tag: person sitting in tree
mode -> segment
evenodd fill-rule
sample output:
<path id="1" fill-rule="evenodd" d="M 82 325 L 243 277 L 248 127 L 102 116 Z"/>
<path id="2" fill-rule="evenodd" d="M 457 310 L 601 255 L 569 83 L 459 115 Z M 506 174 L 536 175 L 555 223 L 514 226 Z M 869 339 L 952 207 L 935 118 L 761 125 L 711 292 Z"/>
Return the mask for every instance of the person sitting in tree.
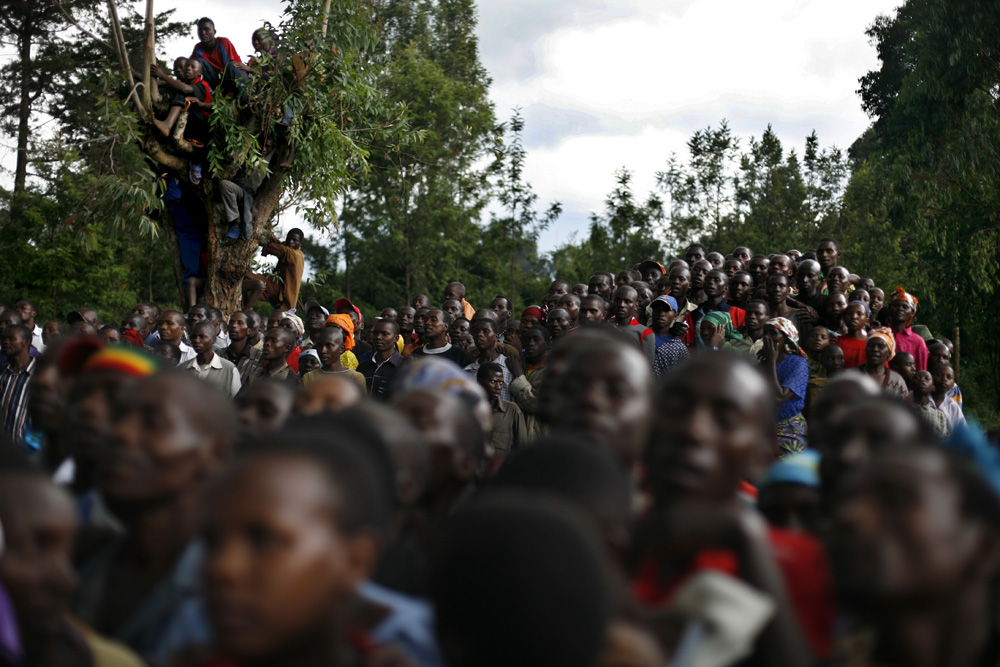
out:
<path id="1" fill-rule="evenodd" d="M 286 311 L 294 309 L 297 305 L 304 264 L 304 258 L 301 248 L 304 236 L 302 229 L 294 228 L 288 232 L 284 243 L 280 242 L 272 233 L 265 242 L 261 243 L 262 255 L 274 255 L 279 259 L 274 272 L 281 277 L 281 281 L 270 276 L 259 275 L 249 272 L 243 282 L 244 310 L 250 310 L 262 296 L 272 306 Z"/>
<path id="2" fill-rule="evenodd" d="M 212 19 L 205 17 L 198 21 L 197 26 L 199 41 L 195 46 L 189 60 L 199 61 L 208 84 L 214 89 L 221 87 L 227 91 L 237 93 L 242 100 L 246 99 L 245 87 L 248 80 L 247 74 L 235 65 L 243 63 L 231 41 L 224 37 L 217 37 L 215 25 Z"/>
<path id="3" fill-rule="evenodd" d="M 193 58 L 185 62 L 183 68 L 183 78 L 179 80 L 167 75 L 155 62 L 151 64 L 150 69 L 153 76 L 162 81 L 175 93 L 170 103 L 170 109 L 165 120 L 152 119 L 154 126 L 165 136 L 169 136 L 181 113 L 193 105 L 198 108 L 199 112 L 189 114 L 185 136 L 194 146 L 203 146 L 207 142 L 209 131 L 208 118 L 212 105 L 212 90 L 208 82 L 204 79 L 201 61 Z"/>

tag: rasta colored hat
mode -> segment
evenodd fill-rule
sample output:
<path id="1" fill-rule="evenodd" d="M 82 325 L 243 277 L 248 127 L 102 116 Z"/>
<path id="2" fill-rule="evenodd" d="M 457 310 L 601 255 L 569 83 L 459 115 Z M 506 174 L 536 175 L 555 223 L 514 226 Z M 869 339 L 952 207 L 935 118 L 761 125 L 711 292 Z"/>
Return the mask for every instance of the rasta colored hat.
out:
<path id="1" fill-rule="evenodd" d="M 349 352 L 355 347 L 354 334 L 354 325 L 352 320 L 347 314 L 330 314 L 326 321 L 326 326 L 335 326 L 344 330 L 344 349 Z"/>
<path id="2" fill-rule="evenodd" d="M 637 271 L 643 272 L 647 269 L 655 268 L 659 271 L 661 275 L 667 274 L 663 265 L 651 259 L 648 259 L 641 262 L 637 266 Z"/>
<path id="3" fill-rule="evenodd" d="M 678 312 L 678 305 L 676 300 L 673 296 L 665 295 L 659 296 L 651 302 L 650 306 L 652 306 L 658 302 L 665 304 L 674 312 Z"/>
<path id="4" fill-rule="evenodd" d="M 363 328 L 364 320 L 362 314 L 359 308 L 352 303 L 348 298 L 344 298 L 336 300 L 333 307 L 335 311 L 339 311 L 343 308 L 349 308 L 356 313 L 358 320 L 359 326 Z"/>
<path id="5" fill-rule="evenodd" d="M 880 327 L 871 331 L 868 338 L 880 338 L 884 340 L 889 350 L 889 361 L 895 356 L 896 350 L 896 344 L 895 337 L 891 329 L 887 327 Z"/>
<path id="6" fill-rule="evenodd" d="M 528 315 L 534 316 L 540 323 L 545 323 L 546 318 L 542 310 L 539 306 L 532 305 L 527 308 L 522 312 L 521 319 Z"/>
<path id="7" fill-rule="evenodd" d="M 144 351 L 125 346 L 109 346 L 95 353 L 87 360 L 82 369 L 84 373 L 95 371 L 110 370 L 138 378 L 146 377 L 155 373 L 160 369 L 159 360 Z"/>

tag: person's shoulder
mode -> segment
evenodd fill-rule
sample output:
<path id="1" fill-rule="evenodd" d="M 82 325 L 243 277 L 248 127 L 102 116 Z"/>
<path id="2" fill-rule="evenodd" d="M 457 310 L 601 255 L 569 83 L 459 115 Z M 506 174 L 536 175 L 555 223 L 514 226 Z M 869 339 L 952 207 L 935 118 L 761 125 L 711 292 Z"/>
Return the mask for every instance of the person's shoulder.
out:
<path id="1" fill-rule="evenodd" d="M 519 406 L 515 402 L 499 399 L 499 404 L 504 412 L 511 412 L 517 414 L 523 414 Z"/>
<path id="2" fill-rule="evenodd" d="M 188 369 L 192 367 L 197 361 L 196 356 L 181 362 L 177 365 L 177 369 Z M 216 355 L 216 358 L 219 358 L 219 355 Z"/>

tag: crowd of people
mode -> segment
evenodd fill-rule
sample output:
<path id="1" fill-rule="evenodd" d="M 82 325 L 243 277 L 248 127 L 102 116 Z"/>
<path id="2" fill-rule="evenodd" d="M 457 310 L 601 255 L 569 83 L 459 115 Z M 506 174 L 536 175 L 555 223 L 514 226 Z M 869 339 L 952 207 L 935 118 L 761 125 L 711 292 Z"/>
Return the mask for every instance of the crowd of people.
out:
<path id="1" fill-rule="evenodd" d="M 654 260 L 590 276 L 587 284 L 555 280 L 537 304 L 520 309 L 502 294 L 477 310 L 459 281 L 367 317 L 349 300 L 298 303 L 298 285 L 245 285 L 275 307 L 265 319 L 253 308 L 227 314 L 202 303 L 181 311 L 143 302 L 112 324 L 87 307 L 50 320 L 28 299 L 0 308 L 0 397 L 5 435 L 0 454 L 0 665 L 188 665 L 201 667 L 347 665 L 603 667 L 765 665 L 979 666 L 999 664 L 1000 647 L 994 591 L 1000 569 L 1000 456 L 990 436 L 965 420 L 947 340 L 916 324 L 918 298 L 845 269 L 836 240 L 822 239 L 815 251 L 762 255 L 740 246 L 726 256 L 696 244 L 666 266 Z M 294 274 L 302 235 L 295 229 L 272 249 Z"/>

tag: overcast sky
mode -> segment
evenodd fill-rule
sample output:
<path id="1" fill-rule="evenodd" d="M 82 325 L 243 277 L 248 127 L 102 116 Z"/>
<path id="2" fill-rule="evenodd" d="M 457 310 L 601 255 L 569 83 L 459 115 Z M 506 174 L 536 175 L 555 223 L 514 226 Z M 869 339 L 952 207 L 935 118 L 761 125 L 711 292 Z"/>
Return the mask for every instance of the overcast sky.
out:
<path id="1" fill-rule="evenodd" d="M 562 0 L 480 0 L 479 40 L 482 61 L 493 79 L 491 93 L 499 120 L 507 119 L 514 107 L 521 107 L 526 120 L 527 178 L 534 186 L 542 209 L 552 201 L 563 202 L 564 216 L 541 239 L 542 250 L 550 250 L 578 230 L 585 235 L 588 215 L 602 209 L 604 197 L 613 187 L 615 169 L 624 166 L 634 171 L 637 195 L 646 195 L 671 152 L 685 156 L 685 142 L 695 130 L 727 120 L 738 137 L 759 136 L 770 122 L 787 149 L 794 146 L 801 152 L 805 137 L 815 128 L 824 147 L 834 144 L 846 149 L 868 124 L 856 94 L 859 77 L 878 65 L 875 52 L 864 32 L 879 13 L 890 13 L 901 0 Z M 235 12 L 233 3 L 219 0 L 159 0 L 157 11 L 177 6 L 176 19 L 214 18 L 220 35 L 230 37 L 243 55 L 251 53 L 250 33 L 266 19 L 276 23 L 283 4 L 278 0 L 244 0 Z M 190 40 L 167 46 L 169 55 L 187 54 L 196 40 L 193 27 Z"/>

